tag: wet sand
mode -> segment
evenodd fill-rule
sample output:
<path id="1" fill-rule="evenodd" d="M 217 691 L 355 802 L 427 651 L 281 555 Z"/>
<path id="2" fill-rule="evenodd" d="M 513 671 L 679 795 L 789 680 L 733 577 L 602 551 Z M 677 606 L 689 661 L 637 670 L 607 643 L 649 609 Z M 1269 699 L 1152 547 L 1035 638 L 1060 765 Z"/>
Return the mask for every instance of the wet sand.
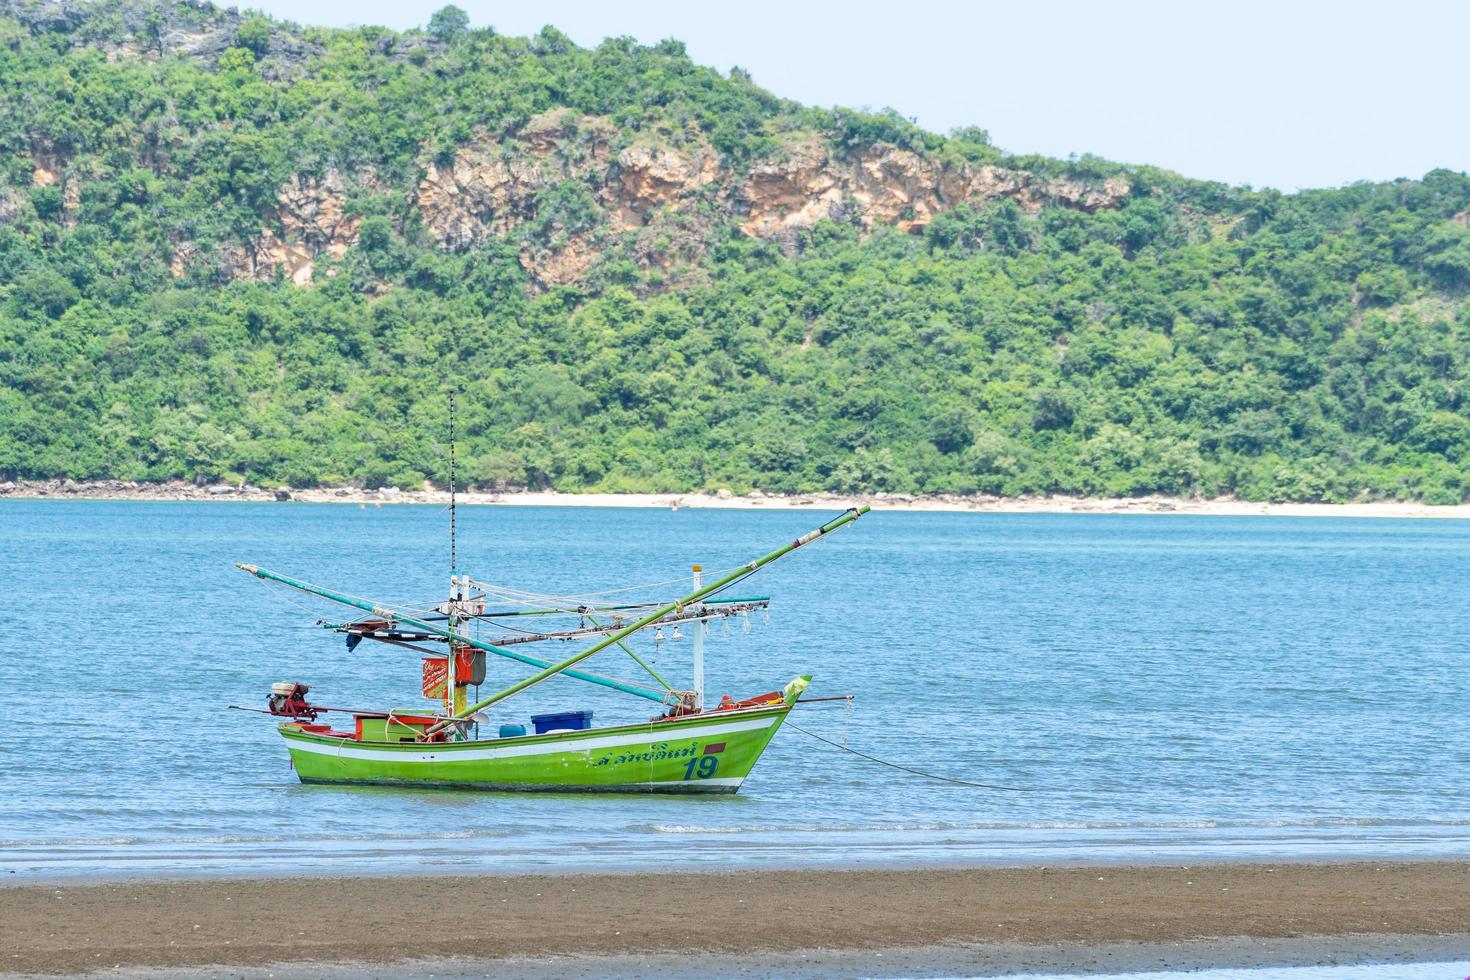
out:
<path id="1" fill-rule="evenodd" d="M 1377 965 L 1381 976 L 1397 976 L 1396 965 L 1412 963 L 1444 964 L 1465 961 L 1470 935 L 1435 937 L 1370 934 L 1341 937 L 1308 937 L 1268 940 L 1243 937 L 1163 943 L 1133 943 L 1028 945 L 1008 943 L 960 944 L 881 949 L 715 952 L 534 956 L 513 956 L 492 959 L 460 956 L 401 961 L 384 970 L 382 965 L 359 961 L 321 961 L 207 968 L 111 967 L 101 975 L 158 978 L 228 977 L 232 980 L 279 980 L 283 977 L 305 976 L 321 980 L 389 974 L 402 978 L 499 977 L 527 980 L 616 977 L 660 978 L 755 978 L 992 977 L 1043 972 L 1077 975 L 1234 968 Z M 1436 977 L 1459 978 L 1465 971 L 1438 970 Z"/>
<path id="2" fill-rule="evenodd" d="M 781 870 L 704 873 L 565 874 L 524 876 L 226 879 L 0 886 L 0 972 L 57 973 L 124 968 L 249 968 L 284 964 L 319 976 L 397 963 L 393 972 L 548 974 L 640 972 L 661 976 L 696 971 L 697 957 L 713 956 L 708 972 L 773 974 L 971 971 L 1032 962 L 1043 968 L 1157 969 L 1174 963 L 1251 962 L 1305 962 L 1344 956 L 1368 959 L 1470 957 L 1470 862 L 1429 861 L 881 870 Z"/>

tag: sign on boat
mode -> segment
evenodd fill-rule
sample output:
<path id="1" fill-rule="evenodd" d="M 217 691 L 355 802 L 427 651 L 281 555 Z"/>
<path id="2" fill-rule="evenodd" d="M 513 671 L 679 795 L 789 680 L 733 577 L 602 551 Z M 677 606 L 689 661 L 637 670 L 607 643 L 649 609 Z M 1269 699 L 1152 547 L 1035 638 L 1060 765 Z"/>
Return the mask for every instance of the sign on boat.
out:
<path id="1" fill-rule="evenodd" d="M 663 602 L 631 603 L 609 601 L 623 589 L 595 596 L 544 596 L 487 584 L 454 570 L 448 600 L 423 611 L 392 608 L 248 564 L 236 566 L 256 577 L 356 609 L 362 616 L 324 626 L 346 636 L 349 650 L 366 639 L 423 653 L 423 693 L 438 704 L 427 712 L 396 709 L 372 711 L 327 707 L 309 702 L 310 686 L 287 681 L 273 685 L 267 709 L 251 709 L 286 719 L 277 726 L 302 782 L 500 790 L 736 793 L 812 679 L 808 673 L 796 677 L 779 689 L 739 700 L 727 696 L 711 708 L 704 703 L 703 638 L 708 623 L 766 608 L 769 599 L 722 597 L 754 572 L 851 523 L 870 510 L 864 504 L 773 551 L 705 581 L 697 565 L 689 594 Z M 491 707 L 559 674 L 659 704 L 659 713 L 648 720 L 593 728 L 590 711 L 533 716 L 531 732 L 517 724 L 502 724 L 490 738 L 479 734 Z M 626 643 L 639 632 L 687 629 L 694 633 L 694 674 L 691 689 L 676 689 Z M 534 672 L 488 697 L 468 703 L 468 688 L 484 680 L 487 654 L 532 667 Z M 579 668 L 580 664 L 615 646 L 651 679 L 634 684 Z M 520 651 L 525 645 L 582 638 L 593 641 L 574 655 L 555 662 Z M 338 729 L 317 719 L 334 711 L 352 717 L 351 726 Z M 478 634 L 488 628 L 499 633 L 487 640 Z"/>

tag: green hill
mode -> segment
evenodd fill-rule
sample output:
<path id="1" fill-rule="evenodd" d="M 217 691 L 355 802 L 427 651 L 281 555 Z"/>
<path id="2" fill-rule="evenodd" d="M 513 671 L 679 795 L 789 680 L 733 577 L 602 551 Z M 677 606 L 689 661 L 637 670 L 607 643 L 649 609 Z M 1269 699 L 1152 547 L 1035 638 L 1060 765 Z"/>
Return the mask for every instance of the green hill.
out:
<path id="1" fill-rule="evenodd" d="M 1459 173 L 1289 195 L 1194 181 L 1152 167 L 1007 155 L 976 128 L 939 137 L 895 115 L 807 108 L 691 62 L 674 40 L 647 47 L 620 38 L 583 50 L 551 27 L 528 39 L 472 29 L 449 7 L 420 31 L 307 29 L 201 4 L 0 0 L 0 476 L 414 485 L 443 477 L 446 384 L 461 390 L 462 455 L 478 485 L 652 491 L 697 489 L 1193 495 L 1324 501 L 1384 497 L 1458 503 L 1470 492 L 1470 179 Z"/>

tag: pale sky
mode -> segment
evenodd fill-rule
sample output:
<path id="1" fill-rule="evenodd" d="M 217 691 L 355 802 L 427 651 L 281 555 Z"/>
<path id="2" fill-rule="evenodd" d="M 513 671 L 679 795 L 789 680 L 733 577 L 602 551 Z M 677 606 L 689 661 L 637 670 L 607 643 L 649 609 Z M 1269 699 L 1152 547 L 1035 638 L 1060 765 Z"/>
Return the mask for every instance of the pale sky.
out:
<path id="1" fill-rule="evenodd" d="M 815 106 L 892 107 L 936 132 L 971 124 L 990 130 L 993 143 L 1009 151 L 1062 157 L 1089 152 L 1124 162 L 1157 164 L 1193 177 L 1288 190 L 1422 175 L 1433 168 L 1470 169 L 1469 3 L 1392 2 L 1161 2 L 947 3 L 907 0 L 804 3 L 745 0 L 741 2 L 552 0 L 530 3 L 458 0 L 475 27 L 492 26 L 503 34 L 528 35 L 549 22 L 586 47 L 608 36 L 630 35 L 647 44 L 672 36 L 685 42 L 692 59 L 725 71 L 738 64 L 768 91 Z M 305 24 L 419 27 L 443 3 L 406 4 L 375 0 L 254 0 L 260 10 Z"/>

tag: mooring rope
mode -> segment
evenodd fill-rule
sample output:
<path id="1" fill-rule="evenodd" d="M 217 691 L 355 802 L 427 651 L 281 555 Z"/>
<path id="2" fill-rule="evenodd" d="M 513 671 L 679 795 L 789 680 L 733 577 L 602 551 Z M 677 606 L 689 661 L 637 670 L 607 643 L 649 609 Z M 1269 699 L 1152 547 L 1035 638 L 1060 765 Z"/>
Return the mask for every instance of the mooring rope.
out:
<path id="1" fill-rule="evenodd" d="M 831 740 L 803 728 L 788 719 L 785 725 L 828 745 L 884 766 L 934 780 L 965 786 L 1012 792 L 1036 792 L 1036 788 L 1009 786 L 968 781 L 926 772 L 876 757 Z"/>

